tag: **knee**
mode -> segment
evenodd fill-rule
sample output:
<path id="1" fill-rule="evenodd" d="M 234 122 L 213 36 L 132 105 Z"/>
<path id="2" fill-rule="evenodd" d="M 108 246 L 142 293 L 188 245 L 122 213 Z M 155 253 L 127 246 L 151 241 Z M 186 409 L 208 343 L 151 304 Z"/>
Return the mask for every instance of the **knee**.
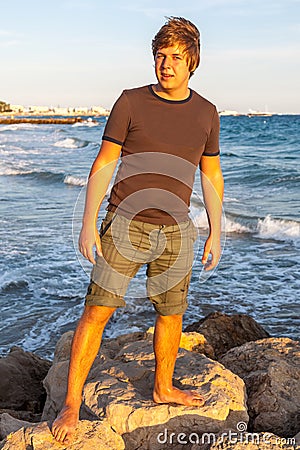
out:
<path id="1" fill-rule="evenodd" d="M 104 306 L 92 305 L 94 306 L 85 306 L 85 308 L 82 317 L 83 320 L 92 324 L 105 324 L 109 319 L 115 310 L 117 308 L 113 308 Z"/>

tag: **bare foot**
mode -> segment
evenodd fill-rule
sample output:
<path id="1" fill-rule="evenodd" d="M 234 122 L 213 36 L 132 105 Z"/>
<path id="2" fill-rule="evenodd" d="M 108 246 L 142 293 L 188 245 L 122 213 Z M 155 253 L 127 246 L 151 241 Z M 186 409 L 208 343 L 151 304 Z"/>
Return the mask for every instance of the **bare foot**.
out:
<path id="1" fill-rule="evenodd" d="M 74 433 L 79 419 L 79 413 L 77 409 L 73 409 L 68 406 L 64 406 L 63 408 L 53 423 L 51 429 L 52 434 L 57 441 L 61 443 L 70 443 L 72 439 Z"/>
<path id="2" fill-rule="evenodd" d="M 166 390 L 163 394 L 161 393 L 159 394 L 155 389 L 153 392 L 153 398 L 154 402 L 159 403 L 175 403 L 180 405 L 189 406 L 196 406 L 200 407 L 204 405 L 205 401 L 203 397 L 197 391 L 191 390 L 181 390 L 173 386 L 171 389 Z"/>

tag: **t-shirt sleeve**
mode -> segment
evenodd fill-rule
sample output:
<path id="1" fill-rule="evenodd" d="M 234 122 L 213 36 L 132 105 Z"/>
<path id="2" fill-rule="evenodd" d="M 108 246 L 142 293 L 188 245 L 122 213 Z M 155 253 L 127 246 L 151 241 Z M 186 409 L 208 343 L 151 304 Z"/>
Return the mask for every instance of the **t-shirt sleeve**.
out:
<path id="1" fill-rule="evenodd" d="M 220 122 L 219 116 L 217 111 L 215 107 L 212 121 L 211 130 L 207 141 L 205 147 L 203 154 L 205 156 L 215 156 L 219 155 L 220 151 L 219 146 Z"/>
<path id="2" fill-rule="evenodd" d="M 103 135 L 102 140 L 106 140 L 117 144 L 122 145 L 126 139 L 129 127 L 130 121 L 129 103 L 126 94 L 123 92 L 114 105 L 109 116 L 107 123 L 105 127 Z"/>

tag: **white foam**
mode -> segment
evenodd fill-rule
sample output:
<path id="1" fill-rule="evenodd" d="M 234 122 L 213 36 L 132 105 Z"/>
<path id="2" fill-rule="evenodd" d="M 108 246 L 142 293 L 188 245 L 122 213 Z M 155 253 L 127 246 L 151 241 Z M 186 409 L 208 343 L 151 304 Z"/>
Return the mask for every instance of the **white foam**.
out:
<path id="1" fill-rule="evenodd" d="M 224 219 L 222 222 L 222 231 L 224 231 L 230 233 L 247 233 L 251 232 L 251 229 L 248 227 L 232 220 L 228 218 L 224 218 Z"/>
<path id="2" fill-rule="evenodd" d="M 248 233 L 252 230 L 248 227 L 232 220 L 223 215 L 222 220 L 222 232 L 235 233 Z M 196 208 L 191 208 L 192 218 L 195 226 L 201 229 L 207 229 L 208 227 L 208 221 L 206 212 L 204 209 L 199 213 L 195 214 L 196 210 Z"/>
<path id="3" fill-rule="evenodd" d="M 256 230 L 259 237 L 267 238 L 284 239 L 296 239 L 300 238 L 300 224 L 299 222 L 280 219 L 275 219 L 270 216 L 272 215 L 268 215 L 263 219 L 259 219 L 257 224 L 257 228 Z"/>
<path id="4" fill-rule="evenodd" d="M 233 197 L 226 197 L 225 195 L 224 200 L 224 202 L 233 203 L 238 203 L 239 201 L 237 198 Z"/>
<path id="5" fill-rule="evenodd" d="M 98 126 L 99 124 L 91 119 L 92 118 L 90 118 L 85 121 L 81 122 L 77 122 L 72 125 L 72 127 L 79 127 L 86 126 L 91 127 Z"/>
<path id="6" fill-rule="evenodd" d="M 0 176 L 12 176 L 28 174 L 32 173 L 34 172 L 30 170 L 26 170 L 20 169 L 22 170 L 17 169 L 5 168 L 0 168 Z"/>
<path id="7" fill-rule="evenodd" d="M 79 148 L 87 145 L 86 144 L 86 143 L 77 139 L 73 138 L 65 138 L 64 140 L 56 141 L 58 142 L 54 143 L 54 146 L 58 147 L 76 149 L 74 148 Z"/>
<path id="8" fill-rule="evenodd" d="M 29 123 L 21 123 L 19 124 L 7 124 L 9 125 L 0 126 L 0 131 L 15 131 L 19 129 L 30 129 L 38 127 L 38 125 Z"/>
<path id="9" fill-rule="evenodd" d="M 87 183 L 86 179 L 79 177 L 70 176 L 66 176 L 64 179 L 64 183 L 67 184 L 77 186 L 85 186 Z"/>

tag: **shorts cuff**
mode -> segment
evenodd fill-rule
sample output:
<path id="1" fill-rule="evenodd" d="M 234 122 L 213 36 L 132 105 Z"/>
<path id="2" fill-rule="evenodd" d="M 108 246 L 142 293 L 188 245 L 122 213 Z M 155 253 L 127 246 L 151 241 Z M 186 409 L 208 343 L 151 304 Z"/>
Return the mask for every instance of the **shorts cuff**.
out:
<path id="1" fill-rule="evenodd" d="M 123 299 L 119 299 L 99 296 L 91 295 L 87 295 L 85 298 L 85 305 L 88 306 L 105 306 L 115 308 L 121 307 L 125 307 L 126 305 L 125 301 Z"/>
<path id="2" fill-rule="evenodd" d="M 153 304 L 153 305 L 155 309 L 158 314 L 163 316 L 176 315 L 182 315 L 186 312 L 188 305 L 187 303 L 183 303 L 185 304 L 170 306 L 157 305 Z"/>

